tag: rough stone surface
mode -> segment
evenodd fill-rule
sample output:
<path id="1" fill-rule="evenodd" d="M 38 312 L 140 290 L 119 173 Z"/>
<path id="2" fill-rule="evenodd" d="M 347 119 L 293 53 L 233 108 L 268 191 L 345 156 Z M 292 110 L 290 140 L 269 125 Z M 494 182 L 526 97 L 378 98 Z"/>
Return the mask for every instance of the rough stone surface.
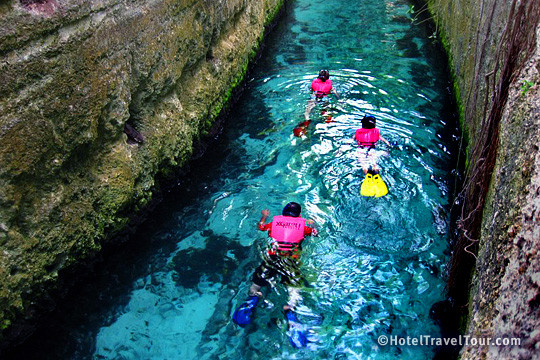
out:
<path id="1" fill-rule="evenodd" d="M 461 120 L 465 138 L 467 139 L 481 129 L 486 88 L 485 77 L 494 67 L 496 50 L 505 27 L 510 7 L 511 1 L 480 0 L 427 0 L 431 12 L 435 14 L 435 18 L 445 46 L 453 72 L 454 82 L 454 88 L 460 108 Z"/>
<path id="2" fill-rule="evenodd" d="M 500 338 L 520 338 L 521 346 L 465 347 L 462 353 L 462 359 L 477 359 L 482 354 L 487 359 L 532 359 L 540 353 L 540 271 L 540 86 L 536 85 L 525 92 L 522 84 L 524 79 L 540 85 L 540 51 L 536 51 L 536 57 L 529 62 L 520 76 L 520 81 L 513 84 L 501 126 L 500 146 L 491 188 L 484 212 L 481 243 L 472 295 L 471 314 L 468 331 L 472 335 Z"/>
<path id="3" fill-rule="evenodd" d="M 536 50 L 510 88 L 509 98 L 502 116 L 497 159 L 484 209 L 479 251 L 470 294 L 470 316 L 466 334 L 472 336 L 486 338 L 520 338 L 520 346 L 465 346 L 461 352 L 461 359 L 529 359 L 538 358 L 540 350 L 540 220 L 540 48 L 537 43 Z M 493 67 L 497 48 L 508 17 L 511 1 L 429 0 L 430 10 L 434 13 L 445 39 L 445 45 L 451 58 L 456 81 L 455 86 L 462 105 L 463 125 L 468 131 L 473 146 L 477 131 L 482 131 L 483 119 L 482 115 L 486 88 L 485 79 Z M 473 99 L 478 99 L 474 108 L 468 109 Z M 540 39 L 540 31 L 537 27 L 537 39 Z"/>
<path id="4" fill-rule="evenodd" d="M 8 0 L 0 3 L 0 330 L 10 329 L 13 321 L 29 318 L 54 286 L 59 270 L 99 252 L 105 240 L 124 228 L 132 216 L 145 206 L 159 188 L 154 179 L 179 167 L 189 159 L 195 141 L 205 134 L 245 74 L 248 63 L 255 55 L 267 25 L 281 7 L 283 0 L 107 0 L 92 1 L 72 0 Z M 127 123 L 140 133 L 144 143 L 132 143 L 123 132 Z"/>

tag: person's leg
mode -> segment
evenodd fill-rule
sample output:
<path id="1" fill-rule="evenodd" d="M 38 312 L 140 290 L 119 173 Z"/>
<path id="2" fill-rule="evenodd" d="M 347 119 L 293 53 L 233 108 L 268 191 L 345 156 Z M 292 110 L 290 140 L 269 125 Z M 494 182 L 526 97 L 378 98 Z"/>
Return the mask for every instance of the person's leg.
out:
<path id="1" fill-rule="evenodd" d="M 265 260 L 255 271 L 252 277 L 252 284 L 249 289 L 248 294 L 250 296 L 257 296 L 262 297 L 263 295 L 261 291 L 260 291 L 263 286 L 269 285 L 269 281 L 275 277 L 277 273 L 276 269 L 268 263 Z"/>
<path id="2" fill-rule="evenodd" d="M 381 154 L 384 154 L 384 152 L 382 152 L 376 149 L 373 149 L 368 152 L 368 158 L 373 170 L 374 170 L 375 174 L 377 174 L 379 173 L 379 169 L 378 164 Z"/>
<path id="3" fill-rule="evenodd" d="M 289 298 L 287 304 L 282 308 L 286 311 L 295 309 L 298 304 L 302 298 L 301 297 L 300 293 L 299 288 L 291 286 L 288 286 L 287 288 L 289 296 Z"/>
<path id="4" fill-rule="evenodd" d="M 307 335 L 307 329 L 305 325 L 300 322 L 294 310 L 301 300 L 300 291 L 303 281 L 299 268 L 300 265 L 296 259 L 288 257 L 281 264 L 284 271 L 280 272 L 282 276 L 282 282 L 287 285 L 287 288 L 289 296 L 288 303 L 283 306 L 284 313 L 288 326 L 288 334 L 291 345 L 296 348 L 301 348 L 307 346 L 308 342 Z"/>
<path id="5" fill-rule="evenodd" d="M 299 264 L 297 260 L 291 257 L 287 257 L 282 259 L 280 263 L 279 271 L 281 276 L 281 280 L 287 287 L 289 297 L 287 304 L 282 308 L 286 311 L 289 310 L 293 310 L 298 304 L 301 300 L 300 290 L 299 290 L 303 283 L 303 279 L 301 273 L 299 269 Z"/>
<path id="6" fill-rule="evenodd" d="M 370 165 L 370 161 L 368 157 L 368 153 L 366 153 L 366 149 L 364 148 L 358 148 L 357 151 L 357 157 L 359 165 L 361 166 L 364 174 L 367 174 Z"/>
<path id="7" fill-rule="evenodd" d="M 377 173 L 378 175 L 379 170 L 377 162 L 378 158 L 377 153 L 376 155 L 376 150 L 372 150 L 370 155 L 370 159 L 372 168 L 376 175 Z"/>
<path id="8" fill-rule="evenodd" d="M 269 285 L 267 280 L 273 277 L 272 272 L 276 273 L 271 268 L 267 266 L 266 262 L 263 262 L 255 271 L 252 278 L 252 284 L 249 289 L 248 294 L 248 298 L 241 304 L 238 307 L 233 314 L 233 321 L 238 325 L 242 327 L 246 326 L 251 323 L 254 316 L 255 309 L 260 299 L 263 295 L 260 290 L 262 286 Z"/>
<path id="9" fill-rule="evenodd" d="M 311 99 L 310 99 L 307 104 L 306 109 L 304 115 L 306 121 L 309 120 L 310 114 L 310 113 L 315 106 L 315 100 Z"/>

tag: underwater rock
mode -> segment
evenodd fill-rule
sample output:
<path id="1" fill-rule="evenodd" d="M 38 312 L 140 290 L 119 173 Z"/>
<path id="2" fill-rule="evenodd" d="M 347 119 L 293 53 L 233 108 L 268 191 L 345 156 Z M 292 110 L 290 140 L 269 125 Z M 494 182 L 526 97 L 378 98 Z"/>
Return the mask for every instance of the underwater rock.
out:
<path id="1" fill-rule="evenodd" d="M 174 280 L 181 286 L 188 288 L 195 288 L 199 283 L 202 277 L 208 281 L 216 283 L 229 283 L 231 277 L 239 266 L 242 259 L 247 259 L 250 248 L 239 245 L 238 242 L 234 241 L 222 236 L 217 236 L 212 234 L 207 236 L 205 248 L 191 248 L 179 251 L 174 257 L 172 261 L 174 272 Z"/>

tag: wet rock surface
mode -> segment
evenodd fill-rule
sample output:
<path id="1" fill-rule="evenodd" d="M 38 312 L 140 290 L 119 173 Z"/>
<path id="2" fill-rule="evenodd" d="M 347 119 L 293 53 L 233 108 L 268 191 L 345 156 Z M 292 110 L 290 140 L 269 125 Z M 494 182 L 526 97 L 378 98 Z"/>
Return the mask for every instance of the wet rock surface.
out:
<path id="1" fill-rule="evenodd" d="M 540 151 L 540 49 L 536 43 L 536 48 L 516 77 L 510 85 L 508 98 L 501 118 L 497 150 L 497 158 L 484 208 L 479 248 L 470 293 L 468 325 L 465 334 L 478 338 L 519 338 L 522 345 L 506 346 L 469 345 L 462 348 L 461 359 L 530 359 L 538 357 L 540 319 L 539 306 L 539 278 L 540 270 L 538 254 L 540 247 Z M 463 124 L 470 138 L 469 148 L 474 147 L 475 135 L 483 130 L 484 121 L 483 112 L 486 95 L 486 81 L 494 67 L 498 48 L 502 46 L 501 35 L 507 25 L 512 2 L 480 1 L 463 0 L 459 1 L 433 0 L 428 2 L 441 28 L 446 48 L 452 61 L 456 91 L 464 117 Z M 540 30 L 537 25 L 535 34 L 538 40 Z"/>
<path id="2" fill-rule="evenodd" d="M 249 61 L 253 60 L 266 27 L 282 5 L 282 0 L 236 0 L 220 1 L 186 0 L 131 1 L 107 0 L 97 1 L 12 0 L 0 2 L 0 245 L 0 326 L 3 342 L 18 336 L 38 312 L 55 305 L 41 303 L 55 287 L 59 272 L 99 252 L 104 241 L 125 228 L 132 217 L 145 207 L 159 189 L 156 178 L 174 172 L 190 158 L 195 143 L 209 132 L 215 119 L 245 75 Z"/>

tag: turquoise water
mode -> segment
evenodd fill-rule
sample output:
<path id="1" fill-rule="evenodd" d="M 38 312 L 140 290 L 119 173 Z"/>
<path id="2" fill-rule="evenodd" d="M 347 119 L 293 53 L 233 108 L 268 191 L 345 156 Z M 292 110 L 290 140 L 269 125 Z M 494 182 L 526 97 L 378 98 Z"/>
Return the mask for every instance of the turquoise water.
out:
<path id="1" fill-rule="evenodd" d="M 80 287 L 38 333 L 19 350 L 26 358 L 55 359 L 356 359 L 432 359 L 434 347 L 378 346 L 379 335 L 410 337 L 425 335 L 437 336 L 441 333 L 429 315 L 430 306 L 444 298 L 444 266 L 448 259 L 447 214 L 452 193 L 456 123 L 449 92 L 446 63 L 426 24 L 415 24 L 409 1 L 383 1 L 297 0 L 291 3 L 277 28 L 273 31 L 240 99 L 228 115 L 224 133 L 203 158 L 196 161 L 189 172 L 127 244 L 109 257 L 92 282 Z M 258 266 L 268 238 L 255 228 L 263 208 L 277 215 L 288 200 L 302 203 L 304 216 L 314 219 L 321 234 L 305 241 L 301 269 L 306 280 L 297 314 L 310 330 L 310 346 L 299 350 L 290 347 L 281 306 L 287 301 L 287 291 L 280 283 L 267 291 L 264 302 L 259 304 L 254 324 L 242 330 L 230 321 L 233 309 L 245 299 L 253 270 Z M 379 160 L 380 171 L 391 192 L 383 198 L 366 198 L 359 195 L 363 175 L 351 139 L 365 112 L 376 116 L 382 136 L 398 145 L 391 149 L 383 145 L 379 146 L 388 153 Z M 340 97 L 314 108 L 307 136 L 295 138 L 291 129 L 302 120 L 311 81 L 321 68 L 328 69 Z M 333 122 L 324 121 L 329 114 Z"/>

